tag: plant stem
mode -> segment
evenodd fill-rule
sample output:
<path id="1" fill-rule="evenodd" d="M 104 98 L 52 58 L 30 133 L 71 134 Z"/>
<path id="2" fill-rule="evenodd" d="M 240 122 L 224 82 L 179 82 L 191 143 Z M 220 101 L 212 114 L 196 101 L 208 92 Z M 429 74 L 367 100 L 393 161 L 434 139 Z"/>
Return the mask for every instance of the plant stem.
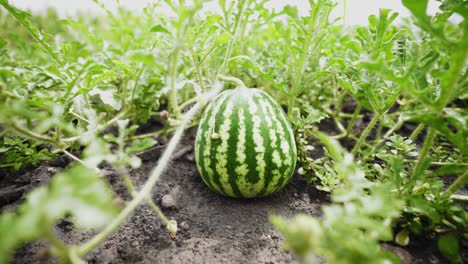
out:
<path id="1" fill-rule="evenodd" d="M 178 127 L 159 161 L 157 166 L 152 170 L 147 181 L 143 187 L 112 222 L 101 232 L 90 240 L 78 248 L 77 251 L 79 255 L 83 255 L 90 251 L 101 243 L 120 226 L 141 202 L 145 201 L 159 179 L 160 176 L 167 165 L 177 145 L 181 139 L 183 132 L 192 119 L 203 107 L 202 103 L 198 103 L 185 114 L 183 119 Z M 214 88 L 211 92 L 206 94 L 208 101 L 220 91 L 221 86 Z"/>
<path id="2" fill-rule="evenodd" d="M 199 81 L 201 92 L 202 93 L 206 92 L 205 91 L 204 85 L 203 82 L 203 77 L 200 62 L 196 62 L 195 53 L 194 55 L 193 50 L 191 46 L 189 49 L 193 64 L 194 64 L 197 73 L 197 77 Z M 182 105 L 180 108 L 183 109 Z"/>
<path id="3" fill-rule="evenodd" d="M 172 111 L 177 119 L 180 117 L 180 112 L 178 107 L 177 90 L 176 86 L 177 66 L 179 49 L 178 44 L 176 44 L 177 46 L 173 56 L 172 61 L 170 72 L 171 91 L 170 92 L 170 107 Z"/>
<path id="4" fill-rule="evenodd" d="M 158 136 L 162 135 L 175 131 L 175 128 L 173 127 L 170 128 L 144 134 L 137 135 L 129 137 L 126 139 L 129 140 L 140 139 L 150 137 Z M 198 122 L 194 122 L 196 123 L 189 124 L 186 128 L 186 129 L 194 127 L 198 125 Z"/>
<path id="5" fill-rule="evenodd" d="M 167 226 L 169 224 L 169 220 L 163 213 L 160 209 L 153 201 L 150 197 L 147 197 L 146 201 L 149 205 L 157 214 L 163 221 Z M 137 195 L 136 190 L 133 184 L 127 174 L 123 174 L 123 179 L 125 184 L 129 190 L 132 197 L 133 198 Z"/>
<path id="6" fill-rule="evenodd" d="M 413 131 L 409 138 L 411 140 L 414 142 L 417 137 L 423 129 L 424 129 L 425 125 L 421 123 L 422 124 L 419 124 L 417 128 Z"/>
<path id="7" fill-rule="evenodd" d="M 12 123 L 11 126 L 14 130 L 32 139 L 48 143 L 55 145 L 57 145 L 58 142 L 53 139 L 53 138 L 36 133 L 31 130 L 25 128 L 16 124 Z"/>
<path id="8" fill-rule="evenodd" d="M 415 177 L 416 174 L 419 173 L 423 165 L 423 161 L 427 158 L 434 139 L 437 133 L 435 129 L 431 127 L 430 127 L 427 134 L 420 153 L 415 167 L 413 170 L 412 177 Z"/>
<path id="9" fill-rule="evenodd" d="M 385 140 L 395 131 L 401 128 L 401 127 L 404 123 L 404 121 L 400 120 L 396 123 L 396 124 L 387 131 L 386 132 L 382 138 L 380 139 L 378 144 L 376 144 L 376 147 L 383 143 L 384 141 Z"/>
<path id="10" fill-rule="evenodd" d="M 5 130 L 0 131 L 0 137 L 2 137 L 7 134 L 9 130 L 7 129 L 3 129 Z"/>
<path id="11" fill-rule="evenodd" d="M 451 195 L 453 194 L 459 189 L 467 183 L 468 179 L 468 171 L 465 171 L 465 173 L 457 178 L 457 180 L 451 184 L 447 190 L 445 192 L 446 195 Z"/>
<path id="12" fill-rule="evenodd" d="M 233 46 L 236 41 L 238 33 L 238 28 L 243 16 L 245 10 L 249 5 L 250 0 L 245 0 L 242 4 L 242 6 L 238 17 L 235 22 L 232 34 L 232 37 L 229 43 L 222 63 L 217 72 L 216 76 L 218 76 L 223 73 L 230 56 L 231 56 Z"/>
<path id="13" fill-rule="evenodd" d="M 83 121 L 89 124 L 89 120 L 88 120 L 80 115 L 70 110 L 69 111 L 68 113 L 74 116 L 82 121 Z"/>
<path id="14" fill-rule="evenodd" d="M 289 98 L 288 111 L 288 115 L 290 118 L 292 113 L 292 109 L 294 106 L 294 100 L 297 95 L 301 77 L 303 74 L 310 57 L 313 52 L 308 52 L 312 47 L 317 44 L 317 23 L 323 22 L 318 20 L 320 12 L 319 8 L 314 7 L 310 15 L 310 21 L 308 26 L 308 30 L 305 37 L 305 43 L 302 47 L 299 59 L 295 65 L 299 65 L 295 70 L 291 83 L 290 93 L 288 94 Z M 314 4 L 321 7 L 323 1 L 319 0 Z M 328 19 L 328 16 L 325 17 Z"/>
<path id="15" fill-rule="evenodd" d="M 450 78 L 447 82 L 447 84 L 442 83 L 441 87 L 441 91 L 440 98 L 437 100 L 438 112 L 441 112 L 444 107 L 450 102 L 454 99 L 453 96 L 455 92 L 458 79 L 462 76 L 462 72 L 466 63 L 466 59 L 468 55 L 468 49 L 465 45 L 462 50 L 456 53 L 461 52 L 460 56 L 456 57 L 458 60 L 452 63 L 449 72 L 451 72 Z M 447 90 L 442 88 L 447 87 Z M 455 56 L 457 55 L 452 55 Z"/>
<path id="16" fill-rule="evenodd" d="M 199 100 L 198 96 L 196 96 L 194 97 L 189 99 L 183 103 L 179 106 L 179 109 L 183 110 L 184 109 L 191 104 L 192 104 L 198 101 Z"/>
<path id="17" fill-rule="evenodd" d="M 226 76 L 220 74 L 218 77 L 219 77 L 219 79 L 226 81 L 232 82 L 236 84 L 239 88 L 246 88 L 245 84 L 239 79 L 234 77 Z"/>
<path id="18" fill-rule="evenodd" d="M 137 90 L 140 78 L 144 71 L 145 67 L 146 66 L 140 66 L 142 67 L 138 70 L 134 83 L 131 93 L 131 100 L 129 101 L 133 102 L 135 97 L 136 90 Z"/>
<path id="19" fill-rule="evenodd" d="M 66 138 L 62 139 L 63 142 L 73 142 L 81 138 L 86 135 L 88 135 L 95 132 L 100 131 L 104 129 L 112 124 L 122 118 L 126 115 L 126 114 L 125 110 L 124 112 L 121 112 L 113 118 L 105 123 L 105 124 L 97 126 L 97 127 L 91 130 L 89 130 L 82 134 L 78 136 Z"/>
<path id="20" fill-rule="evenodd" d="M 62 149 L 61 151 L 72 159 L 81 164 L 85 166 L 85 164 L 82 160 L 66 150 L 67 149 Z M 98 168 L 93 168 L 96 169 Z"/>
<path id="21" fill-rule="evenodd" d="M 380 118 L 380 113 L 375 113 L 373 118 L 366 128 L 363 132 L 361 136 L 358 140 L 351 153 L 354 155 L 355 155 L 360 148 L 362 144 L 369 134 L 376 124 L 377 122 Z"/>
<path id="22" fill-rule="evenodd" d="M 69 250 L 65 244 L 60 240 L 52 229 L 52 227 L 49 227 L 46 232 L 45 235 L 47 239 L 59 252 L 60 256 L 65 259 L 66 258 L 68 257 Z"/>
<path id="23" fill-rule="evenodd" d="M 293 96 L 289 96 L 288 105 L 287 112 L 288 110 L 288 116 L 291 117 L 293 111 L 292 111 L 294 106 L 295 100 L 294 101 L 295 97 Z"/>
<path id="24" fill-rule="evenodd" d="M 361 110 L 362 106 L 359 102 L 356 107 L 354 112 L 353 113 L 351 120 L 350 120 L 346 130 L 346 136 L 348 136 L 351 132 L 355 122 Z"/>
<path id="25" fill-rule="evenodd" d="M 380 140 L 383 127 L 382 122 L 380 122 L 377 128 L 375 139 L 376 142 L 379 142 Z"/>

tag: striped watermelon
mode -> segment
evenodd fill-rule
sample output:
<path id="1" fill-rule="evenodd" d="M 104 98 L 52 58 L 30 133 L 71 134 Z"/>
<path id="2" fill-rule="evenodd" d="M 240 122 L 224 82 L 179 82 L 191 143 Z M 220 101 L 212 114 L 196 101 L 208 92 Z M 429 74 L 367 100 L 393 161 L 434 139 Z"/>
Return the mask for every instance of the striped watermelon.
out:
<path id="1" fill-rule="evenodd" d="M 237 88 L 233 90 L 228 90 L 222 93 L 205 109 L 199 125 L 195 143 L 195 152 L 197 168 L 204 182 L 213 190 L 226 196 L 247 198 L 267 196 L 279 190 L 286 185 L 293 174 L 296 162 L 296 147 L 293 132 L 284 112 L 278 104 L 266 93 L 258 89 Z"/>

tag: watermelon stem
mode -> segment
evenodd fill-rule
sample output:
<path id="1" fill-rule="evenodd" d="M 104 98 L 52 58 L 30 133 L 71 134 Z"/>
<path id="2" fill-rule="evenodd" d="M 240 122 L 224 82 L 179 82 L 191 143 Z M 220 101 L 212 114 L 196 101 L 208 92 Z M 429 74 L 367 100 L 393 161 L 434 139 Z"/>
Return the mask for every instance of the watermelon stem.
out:
<path id="1" fill-rule="evenodd" d="M 150 173 L 148 179 L 141 190 L 135 194 L 134 198 L 130 201 L 117 217 L 98 234 L 87 242 L 78 247 L 76 251 L 78 255 L 83 255 L 99 245 L 109 237 L 129 216 L 142 202 L 146 202 L 154 187 L 158 181 L 162 173 L 168 164 L 176 148 L 182 137 L 184 130 L 199 111 L 201 111 L 204 106 L 204 102 L 198 103 L 183 115 L 183 119 L 169 142 L 157 165 Z M 215 85 L 213 89 L 206 93 L 203 98 L 206 98 L 206 103 L 219 93 L 222 87 L 221 85 Z M 169 227 L 174 232 L 174 225 L 170 225 Z"/>
<path id="2" fill-rule="evenodd" d="M 229 76 L 225 76 L 220 74 L 219 76 L 219 80 L 220 79 L 224 81 L 227 81 L 232 82 L 236 84 L 238 88 L 247 88 L 243 82 L 239 79 L 234 77 Z"/>

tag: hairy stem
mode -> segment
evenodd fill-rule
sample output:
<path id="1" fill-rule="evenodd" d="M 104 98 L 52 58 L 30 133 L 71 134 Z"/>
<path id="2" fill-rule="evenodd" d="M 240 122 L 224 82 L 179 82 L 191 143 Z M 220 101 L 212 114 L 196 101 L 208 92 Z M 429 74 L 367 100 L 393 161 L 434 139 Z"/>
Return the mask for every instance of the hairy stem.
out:
<path id="1" fill-rule="evenodd" d="M 66 138 L 62 139 L 63 142 L 73 142 L 81 138 L 86 135 L 88 135 L 92 133 L 101 131 L 103 130 L 114 123 L 115 122 L 122 118 L 126 115 L 126 112 L 121 112 L 118 114 L 113 118 L 105 123 L 105 124 L 97 126 L 97 127 L 91 130 L 89 130 L 82 134 L 78 136 Z"/>
<path id="2" fill-rule="evenodd" d="M 246 88 L 245 84 L 239 79 L 234 77 L 226 76 L 223 75 L 219 75 L 219 79 L 226 81 L 232 82 L 236 84 L 239 88 Z"/>
<path id="3" fill-rule="evenodd" d="M 348 136 L 351 132 L 357 118 L 361 110 L 362 106 L 359 102 L 356 107 L 354 112 L 353 113 L 351 120 L 350 120 L 346 130 L 346 136 Z"/>
<path id="4" fill-rule="evenodd" d="M 463 186 L 467 183 L 468 179 L 468 171 L 465 171 L 465 173 L 458 177 L 456 181 L 452 183 L 449 187 L 445 192 L 446 195 L 451 195 L 455 193 L 457 191 Z"/>
<path id="5" fill-rule="evenodd" d="M 288 104 L 287 113 L 288 111 L 288 116 L 291 117 L 292 115 L 293 109 L 295 101 L 295 97 L 293 96 L 289 96 Z"/>
<path id="6" fill-rule="evenodd" d="M 424 160 L 428 157 L 429 153 L 429 151 L 433 143 L 433 141 L 437 133 L 435 129 L 431 127 L 429 129 L 424 142 L 415 167 L 413 170 L 412 177 L 415 177 L 416 174 L 420 172 L 424 163 Z"/>
<path id="7" fill-rule="evenodd" d="M 30 138 L 35 140 L 44 142 L 49 143 L 53 145 L 58 145 L 58 142 L 52 138 L 47 136 L 42 135 L 34 132 L 33 131 L 16 124 L 12 123 L 11 126 L 11 128 L 17 132 L 26 136 Z"/>
<path id="8" fill-rule="evenodd" d="M 380 118 L 380 114 L 379 113 L 375 113 L 373 118 L 366 128 L 363 132 L 361 136 L 358 140 L 351 153 L 354 155 L 360 150 L 360 148 L 364 141 L 375 126 L 377 122 Z"/>
<path id="9" fill-rule="evenodd" d="M 199 100 L 198 96 L 196 96 L 194 97 L 189 99 L 180 105 L 179 108 L 182 110 L 186 108 L 188 106 L 198 101 L 199 101 Z"/>
<path id="10" fill-rule="evenodd" d="M 176 86 L 177 68 L 178 57 L 179 49 L 177 46 L 174 52 L 171 65 L 170 74 L 171 89 L 170 94 L 170 108 L 176 117 L 177 118 L 179 118 L 180 114 L 180 113 L 178 105 L 177 90 Z"/>
<path id="11" fill-rule="evenodd" d="M 193 64 L 196 70 L 198 81 L 199 79 L 200 90 L 201 88 L 201 93 L 205 92 L 205 88 L 204 88 L 202 71 L 201 66 L 199 61 L 197 61 L 194 53 L 192 48 L 190 47 L 189 49 Z M 180 108 L 183 109 L 182 105 Z"/>
<path id="12" fill-rule="evenodd" d="M 146 201 L 148 204 L 150 206 L 166 225 L 169 225 L 169 221 L 170 221 L 163 213 L 158 206 L 154 203 L 152 199 L 148 196 L 146 200 Z M 127 174 L 123 174 L 123 179 L 125 184 L 130 192 L 130 193 L 133 199 L 135 197 L 137 193 L 135 188 L 128 175 Z"/>
<path id="13" fill-rule="evenodd" d="M 52 228 L 52 226 L 45 231 L 46 232 L 45 236 L 46 236 L 48 241 L 53 245 L 58 252 L 57 252 L 59 256 L 65 259 L 68 258 L 69 250 L 65 244 L 59 239 Z"/>
<path id="14" fill-rule="evenodd" d="M 238 34 L 238 29 L 241 21 L 244 15 L 245 8 L 249 6 L 250 0 L 245 0 L 242 4 L 239 15 L 238 16 L 235 22 L 232 34 L 232 37 L 229 43 L 222 63 L 217 72 L 216 76 L 218 76 L 223 73 L 228 61 L 230 56 L 231 56 L 232 50 L 237 38 Z"/>
<path id="15" fill-rule="evenodd" d="M 178 144 L 182 137 L 183 132 L 192 119 L 202 108 L 204 104 L 198 103 L 185 114 L 181 123 L 175 132 L 166 149 L 162 155 L 157 166 L 152 170 L 147 181 L 143 187 L 112 222 L 103 230 L 100 233 L 77 249 L 78 255 L 83 255 L 90 251 L 101 243 L 119 227 L 136 208 L 141 203 L 145 201 L 162 174 Z M 219 92 L 221 84 L 208 94 L 206 94 L 207 100 L 209 100 Z"/>
<path id="16" fill-rule="evenodd" d="M 424 129 L 425 125 L 421 123 L 422 124 L 419 124 L 417 128 L 413 131 L 409 138 L 411 140 L 414 142 L 417 137 L 421 132 Z"/>

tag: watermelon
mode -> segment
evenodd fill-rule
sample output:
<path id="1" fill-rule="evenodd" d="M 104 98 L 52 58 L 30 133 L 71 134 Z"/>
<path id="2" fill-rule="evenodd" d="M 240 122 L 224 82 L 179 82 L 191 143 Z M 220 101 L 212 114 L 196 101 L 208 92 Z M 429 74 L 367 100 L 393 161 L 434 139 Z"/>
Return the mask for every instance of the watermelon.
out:
<path id="1" fill-rule="evenodd" d="M 272 97 L 262 90 L 251 88 L 238 88 L 225 91 L 218 96 L 204 111 L 198 129 L 195 142 L 195 157 L 198 170 L 203 180 L 209 188 L 223 195 L 242 198 L 263 197 L 278 191 L 286 185 L 294 172 L 297 156 L 294 135 L 285 113 Z"/>

